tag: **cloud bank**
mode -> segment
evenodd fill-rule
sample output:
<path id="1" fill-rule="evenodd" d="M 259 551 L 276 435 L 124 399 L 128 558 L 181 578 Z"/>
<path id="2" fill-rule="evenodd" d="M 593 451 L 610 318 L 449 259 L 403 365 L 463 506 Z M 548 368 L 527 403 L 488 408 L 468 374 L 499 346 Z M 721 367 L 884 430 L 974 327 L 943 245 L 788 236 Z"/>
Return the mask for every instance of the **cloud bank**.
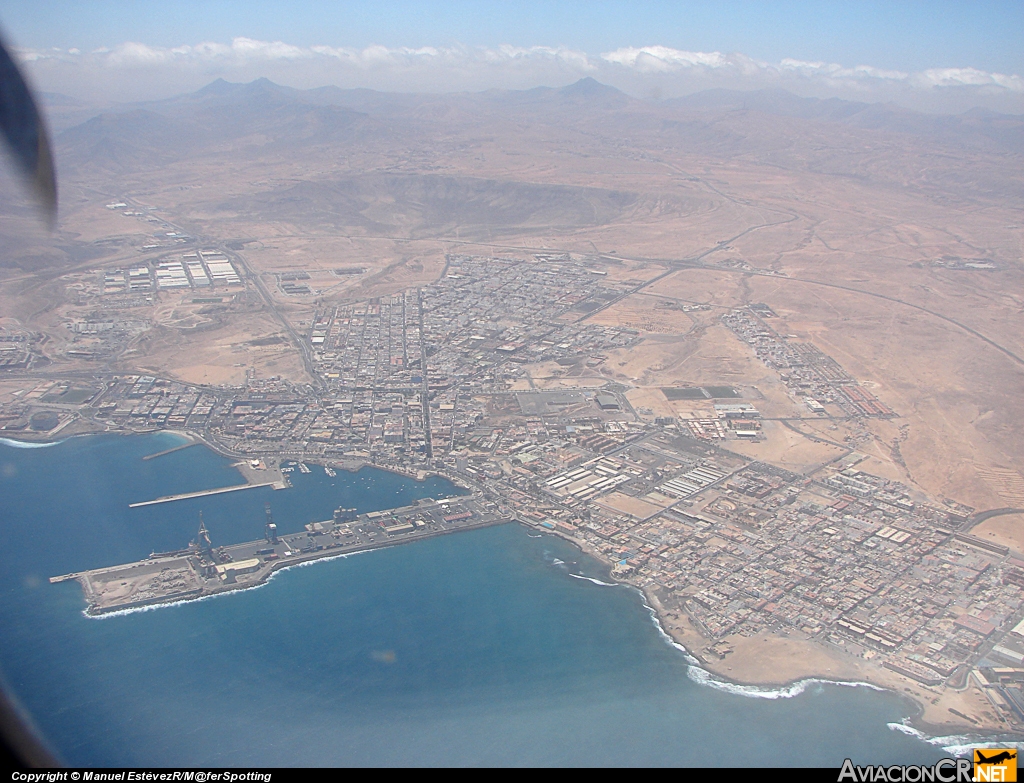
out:
<path id="1" fill-rule="evenodd" d="M 217 77 L 240 82 L 263 76 L 294 87 L 333 85 L 399 91 L 449 92 L 495 88 L 523 89 L 541 85 L 560 86 L 587 75 L 641 97 L 673 97 L 715 87 L 738 89 L 782 88 L 806 96 L 895 102 L 914 108 L 935 111 L 962 111 L 975 105 L 1013 113 L 1024 113 L 1024 80 L 1020 76 L 989 72 L 971 67 L 949 67 L 907 72 L 862 65 L 852 66 L 787 58 L 772 64 L 737 53 L 684 51 L 664 46 L 625 47 L 595 55 L 563 47 L 479 47 L 462 45 L 418 48 L 374 46 L 362 48 L 304 46 L 239 37 L 228 43 L 210 42 L 166 48 L 131 42 L 86 52 L 75 49 L 24 49 L 17 52 L 39 88 L 86 99 L 139 100 L 163 97 L 200 87 Z"/>

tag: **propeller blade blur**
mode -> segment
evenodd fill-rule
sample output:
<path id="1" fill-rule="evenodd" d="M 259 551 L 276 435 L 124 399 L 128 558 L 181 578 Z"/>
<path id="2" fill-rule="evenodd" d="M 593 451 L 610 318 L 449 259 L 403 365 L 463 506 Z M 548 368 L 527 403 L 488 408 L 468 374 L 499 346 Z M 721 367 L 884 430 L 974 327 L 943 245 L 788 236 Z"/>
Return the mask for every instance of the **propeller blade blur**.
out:
<path id="1" fill-rule="evenodd" d="M 18 166 L 39 200 L 52 227 L 56 217 L 57 207 L 57 189 L 50 144 L 47 131 L 35 101 L 16 64 L 4 46 L 0 42 L 0 129 Z"/>

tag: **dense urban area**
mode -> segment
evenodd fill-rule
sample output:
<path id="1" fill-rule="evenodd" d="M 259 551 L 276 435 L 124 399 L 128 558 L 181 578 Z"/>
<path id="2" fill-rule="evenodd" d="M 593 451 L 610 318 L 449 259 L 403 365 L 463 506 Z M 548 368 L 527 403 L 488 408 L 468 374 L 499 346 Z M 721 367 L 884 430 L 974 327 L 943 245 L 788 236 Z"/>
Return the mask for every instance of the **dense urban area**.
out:
<path id="1" fill-rule="evenodd" d="M 595 324 L 589 318 L 635 291 L 644 281 L 616 281 L 582 256 L 552 253 L 515 258 L 450 255 L 438 282 L 385 297 L 319 308 L 297 339 L 314 382 L 303 386 L 252 373 L 242 386 L 195 385 L 153 375 L 92 373 L 46 378 L 36 334 L 0 329 L 0 372 L 37 379 L 0 411 L 0 435 L 55 438 L 77 422 L 112 431 L 176 430 L 200 439 L 223 453 L 240 458 L 250 472 L 322 465 L 327 471 L 370 464 L 416 476 L 440 473 L 470 490 L 457 515 L 432 506 L 355 519 L 342 513 L 292 546 L 266 538 L 270 545 L 214 555 L 209 547 L 200 576 L 184 566 L 174 590 L 197 590 L 202 579 L 242 584 L 263 578 L 283 552 L 298 557 L 314 551 L 316 535 L 338 547 L 417 534 L 419 528 L 513 519 L 566 537 L 610 563 L 613 577 L 640 587 L 666 612 L 682 616 L 707 640 L 697 656 L 724 659 L 732 652 L 728 638 L 768 632 L 809 640 L 883 666 L 939 694 L 943 686 L 961 687 L 973 678 L 1007 726 L 1024 727 L 1024 563 L 1004 547 L 970 534 L 983 515 L 952 500 L 929 499 L 899 483 L 861 471 L 855 443 L 844 443 L 841 456 L 807 474 L 791 472 L 731 451 L 729 444 L 763 437 L 757 402 L 728 385 L 666 389 L 666 396 L 710 400 L 715 415 L 690 418 L 640 416 L 626 397 L 627 385 L 611 380 L 599 387 L 535 388 L 523 364 L 551 361 L 566 369 L 600 367 L 611 351 L 630 348 L 642 339 L 638 329 Z M 243 265 L 229 250 L 182 248 L 155 261 L 82 274 L 78 293 L 99 316 L 67 324 L 76 358 L 102 361 L 147 327 L 131 311 L 165 292 L 216 305 L 258 295 Z M 820 349 L 773 330 L 770 307 L 753 305 L 723 313 L 721 322 L 779 377 L 810 418 L 899 416 Z M 301 273 L 289 273 L 277 281 L 284 295 L 310 293 Z M 163 248 L 180 238 L 168 232 Z"/>

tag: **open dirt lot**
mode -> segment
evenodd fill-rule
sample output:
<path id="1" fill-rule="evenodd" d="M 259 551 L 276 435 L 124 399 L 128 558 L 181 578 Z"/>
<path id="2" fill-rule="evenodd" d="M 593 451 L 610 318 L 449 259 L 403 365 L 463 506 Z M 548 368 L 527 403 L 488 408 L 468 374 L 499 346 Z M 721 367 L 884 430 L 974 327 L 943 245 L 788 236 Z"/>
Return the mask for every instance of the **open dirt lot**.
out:
<path id="1" fill-rule="evenodd" d="M 1009 514 L 1009 515 L 993 517 L 974 527 L 971 534 L 1009 548 L 1020 557 L 1024 557 L 1024 514 Z"/>

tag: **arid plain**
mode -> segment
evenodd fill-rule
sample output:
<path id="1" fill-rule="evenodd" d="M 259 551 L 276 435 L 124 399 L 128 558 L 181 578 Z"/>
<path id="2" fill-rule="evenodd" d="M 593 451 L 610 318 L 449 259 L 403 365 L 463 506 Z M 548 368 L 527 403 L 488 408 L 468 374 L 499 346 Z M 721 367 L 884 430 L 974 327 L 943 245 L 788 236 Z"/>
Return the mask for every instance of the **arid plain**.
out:
<path id="1" fill-rule="evenodd" d="M 506 255 L 551 251 L 622 259 L 610 274 L 642 281 L 699 258 L 595 316 L 595 321 L 639 328 L 646 337 L 640 349 L 603 367 L 660 410 L 674 410 L 657 388 L 722 381 L 757 387 L 771 402 L 766 416 L 792 414 L 796 403 L 765 367 L 717 322 L 724 309 L 763 301 L 781 317 L 782 331 L 812 341 L 875 391 L 900 417 L 831 433 L 871 439 L 864 447 L 886 474 L 973 506 L 1024 505 L 1024 450 L 1017 425 L 1024 417 L 1024 307 L 1021 124 L 1017 118 L 984 117 L 946 134 L 916 128 L 897 110 L 866 128 L 829 117 L 795 117 L 785 94 L 744 106 L 742 94 L 673 104 L 639 102 L 595 83 L 504 95 L 392 96 L 360 91 L 308 95 L 261 82 L 245 86 L 215 85 L 198 95 L 100 116 L 57 136 L 62 196 L 60 228 L 53 239 L 40 234 L 22 208 L 8 207 L 5 234 L 22 234 L 3 262 L 3 313 L 52 340 L 49 357 L 60 365 L 77 274 L 167 253 L 166 246 L 139 252 L 153 240 L 149 224 L 103 207 L 120 197 L 160 207 L 156 214 L 204 242 L 237 243 L 239 258 L 267 283 L 280 317 L 302 333 L 316 305 L 382 296 L 437 279 L 451 251 Z M 192 381 L 225 382 L 243 377 L 242 367 L 307 381 L 293 345 L 251 345 L 253 339 L 288 333 L 260 301 L 221 312 L 162 294 L 145 315 L 152 325 L 116 362 L 121 369 L 158 370 Z M 760 448 L 785 463 L 804 464 L 817 458 L 805 440 L 777 432 Z M 283 296 L 273 277 L 296 269 L 310 275 L 310 296 Z M 708 304 L 712 309 L 686 313 L 669 308 L 677 303 Z M 956 268 L 955 260 L 992 262 L 983 268 Z M 990 124 L 1006 126 L 996 142 L 985 134 Z M 363 274 L 336 276 L 333 269 L 364 268 Z M 199 130 L 174 138 L 175 124 Z M 892 459 L 895 440 L 903 461 Z"/>

